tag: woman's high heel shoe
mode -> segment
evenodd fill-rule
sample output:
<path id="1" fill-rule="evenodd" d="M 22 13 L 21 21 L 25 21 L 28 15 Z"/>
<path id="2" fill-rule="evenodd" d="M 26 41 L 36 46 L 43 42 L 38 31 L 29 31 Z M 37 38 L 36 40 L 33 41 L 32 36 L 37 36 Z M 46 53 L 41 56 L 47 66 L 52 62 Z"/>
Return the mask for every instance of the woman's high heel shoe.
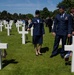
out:
<path id="1" fill-rule="evenodd" d="M 42 55 L 42 53 L 40 52 L 37 53 L 40 55 Z"/>
<path id="2" fill-rule="evenodd" d="M 38 56 L 39 55 L 36 51 L 36 56 Z"/>

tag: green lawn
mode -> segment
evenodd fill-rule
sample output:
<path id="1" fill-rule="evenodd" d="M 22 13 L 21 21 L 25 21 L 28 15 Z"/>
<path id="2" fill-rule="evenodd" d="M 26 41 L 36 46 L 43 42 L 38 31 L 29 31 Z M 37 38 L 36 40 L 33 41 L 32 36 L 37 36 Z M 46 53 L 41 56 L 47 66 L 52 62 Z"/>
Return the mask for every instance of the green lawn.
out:
<path id="1" fill-rule="evenodd" d="M 3 57 L 3 67 L 1 71 L 0 70 L 0 75 L 74 75 L 72 72 L 71 74 L 71 66 L 67 65 L 66 67 L 64 59 L 61 58 L 60 55 L 57 55 L 57 56 L 53 58 L 49 58 L 49 55 L 50 57 L 52 51 L 54 38 L 51 33 L 48 33 L 48 28 L 45 28 L 46 35 L 45 33 L 44 38 L 44 42 L 42 48 L 44 48 L 42 52 L 43 52 L 43 55 L 41 56 L 35 56 L 35 52 L 33 46 L 31 42 L 32 42 L 31 37 L 29 32 L 28 37 L 28 39 L 26 44 L 24 45 L 21 44 L 21 35 L 19 34 L 18 33 L 15 27 L 16 26 L 13 26 L 11 32 L 11 36 L 7 36 L 7 30 L 3 28 L 3 32 L 0 32 L 0 41 L 6 43 L 8 43 L 8 47 L 7 52 L 8 53 L 7 58 L 4 59 Z"/>

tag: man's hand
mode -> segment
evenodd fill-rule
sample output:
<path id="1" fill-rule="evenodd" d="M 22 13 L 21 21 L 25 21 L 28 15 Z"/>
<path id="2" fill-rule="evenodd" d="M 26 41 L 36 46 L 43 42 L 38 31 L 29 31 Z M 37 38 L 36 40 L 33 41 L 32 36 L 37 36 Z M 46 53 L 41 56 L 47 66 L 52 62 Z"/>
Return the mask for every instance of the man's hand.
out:
<path id="1" fill-rule="evenodd" d="M 26 30 L 29 31 L 31 29 L 29 28 Z"/>
<path id="2" fill-rule="evenodd" d="M 71 34 L 68 34 L 68 37 L 71 37 Z"/>
<path id="3" fill-rule="evenodd" d="M 72 33 L 74 36 L 74 31 Z"/>
<path id="4" fill-rule="evenodd" d="M 53 36 L 56 36 L 56 33 L 54 32 L 52 32 Z"/>

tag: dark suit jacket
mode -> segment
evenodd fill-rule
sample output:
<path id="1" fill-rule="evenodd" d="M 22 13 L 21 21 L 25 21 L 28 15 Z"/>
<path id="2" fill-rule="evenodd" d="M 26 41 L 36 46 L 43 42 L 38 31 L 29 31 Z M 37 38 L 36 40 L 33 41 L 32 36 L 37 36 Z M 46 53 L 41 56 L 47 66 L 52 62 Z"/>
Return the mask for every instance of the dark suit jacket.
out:
<path id="1" fill-rule="evenodd" d="M 48 27 L 52 27 L 53 21 L 52 19 L 47 19 L 47 23 Z"/>
<path id="2" fill-rule="evenodd" d="M 74 15 L 70 15 L 72 16 L 72 31 L 74 31 Z"/>
<path id="3" fill-rule="evenodd" d="M 56 15 L 54 22 L 53 32 L 54 32 L 58 35 L 65 35 L 73 33 L 72 32 L 72 20 L 71 15 L 64 13 L 64 15 L 61 19 L 61 14 Z"/>
<path id="4" fill-rule="evenodd" d="M 45 33 L 44 28 L 43 20 L 39 18 L 36 17 L 32 19 L 32 22 L 29 26 L 30 29 L 33 25 L 34 28 L 33 31 L 33 35 L 43 35 Z M 39 21 L 39 22 L 38 23 L 38 21 Z"/>

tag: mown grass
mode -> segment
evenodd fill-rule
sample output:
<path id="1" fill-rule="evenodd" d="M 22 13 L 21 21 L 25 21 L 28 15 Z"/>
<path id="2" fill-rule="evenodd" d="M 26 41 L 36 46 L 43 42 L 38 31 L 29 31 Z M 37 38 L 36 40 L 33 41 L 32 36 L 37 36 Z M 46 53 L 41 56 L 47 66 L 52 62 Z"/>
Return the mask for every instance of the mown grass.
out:
<path id="1" fill-rule="evenodd" d="M 28 42 L 24 45 L 21 44 L 21 35 L 19 34 L 18 33 L 15 26 L 13 25 L 11 32 L 11 35 L 9 36 L 7 36 L 7 32 L 5 28 L 3 28 L 3 32 L 0 32 L 0 41 L 3 42 L 8 43 L 8 47 L 7 52 L 8 54 L 6 58 L 4 59 L 3 57 L 3 67 L 1 71 L 0 69 L 0 75 L 74 75 L 72 72 L 71 74 L 71 66 L 68 65 L 67 67 L 65 64 L 64 58 L 63 60 L 60 56 L 60 55 L 55 56 L 57 57 L 51 58 L 50 57 L 53 47 L 54 38 L 51 33 L 48 32 L 48 28 L 45 27 L 44 44 L 43 42 L 42 48 L 44 48 L 42 52 L 43 52 L 43 55 L 41 56 L 35 56 L 35 53 L 34 48 L 32 43 L 32 39 L 31 41 L 32 37 L 31 37 L 29 32 L 28 36 L 28 40 L 25 42 Z"/>

